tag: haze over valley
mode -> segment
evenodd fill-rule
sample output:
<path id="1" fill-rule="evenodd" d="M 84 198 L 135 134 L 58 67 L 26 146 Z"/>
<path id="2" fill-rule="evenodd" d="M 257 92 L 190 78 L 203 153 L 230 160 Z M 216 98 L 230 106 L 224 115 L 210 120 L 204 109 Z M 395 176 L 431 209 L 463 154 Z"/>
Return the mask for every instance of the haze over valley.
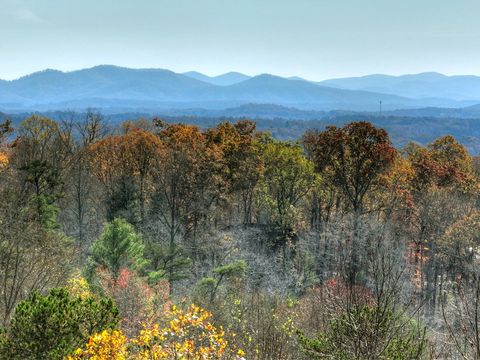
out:
<path id="1" fill-rule="evenodd" d="M 192 112 L 204 110 L 224 110 L 251 104 L 268 104 L 307 110 L 327 111 L 336 110 L 365 111 L 372 112 L 433 107 L 442 108 L 467 108 L 480 103 L 480 76 L 447 76 L 435 73 L 425 73 L 401 76 L 374 75 L 357 78 L 334 79 L 317 82 L 295 78 L 285 78 L 268 74 L 250 76 L 233 72 L 211 78 L 198 72 L 177 73 L 161 69 L 132 69 L 108 65 L 103 65 L 87 69 L 69 72 L 47 70 L 31 74 L 12 81 L 0 81 L 0 110 L 6 112 L 68 110 L 84 110 L 88 108 L 97 108 L 109 112 L 143 111 L 150 112 L 180 109 Z"/>

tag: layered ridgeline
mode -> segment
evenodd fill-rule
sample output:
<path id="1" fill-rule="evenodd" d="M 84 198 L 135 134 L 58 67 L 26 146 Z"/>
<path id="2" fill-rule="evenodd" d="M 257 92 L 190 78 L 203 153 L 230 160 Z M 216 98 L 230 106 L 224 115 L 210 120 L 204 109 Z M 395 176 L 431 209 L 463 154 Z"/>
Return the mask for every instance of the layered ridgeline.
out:
<path id="1" fill-rule="evenodd" d="M 445 86 L 452 81 L 456 84 L 450 91 L 439 92 L 445 87 L 438 82 L 425 82 L 418 89 L 395 91 L 387 86 L 366 81 L 363 85 L 352 79 L 334 80 L 317 83 L 295 77 L 286 78 L 265 74 L 252 77 L 238 73 L 229 73 L 215 77 L 211 77 L 195 72 L 181 74 L 161 69 L 131 69 L 105 65 L 71 72 L 47 70 L 29 75 L 13 81 L 0 81 L 0 110 L 7 111 L 82 109 L 93 107 L 111 111 L 156 111 L 164 109 L 203 109 L 212 110 L 225 109 L 250 104 L 273 104 L 301 109 L 322 111 L 335 110 L 379 111 L 380 100 L 384 111 L 400 109 L 413 109 L 431 106 L 442 107 L 460 107 L 473 105 L 480 102 L 480 78 L 468 77 L 462 93 L 458 80 L 440 75 L 437 76 L 445 80 Z M 426 83 L 432 84 L 430 93 Z M 426 75 L 419 74 L 419 78 L 423 79 Z"/>
<path id="2" fill-rule="evenodd" d="M 419 99 L 423 98 L 452 99 L 452 100 L 465 101 L 471 100 L 476 101 L 480 98 L 480 78 L 476 76 L 470 76 L 466 75 L 458 76 L 448 76 L 433 72 L 399 76 L 393 76 L 377 74 L 360 77 L 333 79 L 324 81 L 317 83 L 323 86 L 327 86 L 344 89 L 369 91 L 408 97 Z"/>

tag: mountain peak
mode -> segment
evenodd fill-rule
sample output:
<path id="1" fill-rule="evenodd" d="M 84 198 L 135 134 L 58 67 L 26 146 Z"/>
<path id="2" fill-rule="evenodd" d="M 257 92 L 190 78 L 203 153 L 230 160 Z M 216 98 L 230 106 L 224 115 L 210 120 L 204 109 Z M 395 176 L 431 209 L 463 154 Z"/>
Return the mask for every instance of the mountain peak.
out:
<path id="1" fill-rule="evenodd" d="M 190 71 L 182 74 L 194 79 L 202 81 L 209 84 L 220 86 L 227 86 L 235 84 L 249 79 L 250 77 L 244 74 L 237 72 L 230 72 L 216 76 L 209 76 L 196 71 Z"/>
<path id="2" fill-rule="evenodd" d="M 37 77 L 46 77 L 54 75 L 61 75 L 65 73 L 59 70 L 47 68 L 47 69 L 39 71 L 23 76 L 16 80 L 19 80 Z"/>
<path id="3" fill-rule="evenodd" d="M 412 78 L 426 80 L 439 80 L 443 79 L 448 78 L 448 76 L 437 72 L 421 72 L 423 73 L 413 74 L 409 74 L 401 76 L 398 76 L 398 78 Z"/>

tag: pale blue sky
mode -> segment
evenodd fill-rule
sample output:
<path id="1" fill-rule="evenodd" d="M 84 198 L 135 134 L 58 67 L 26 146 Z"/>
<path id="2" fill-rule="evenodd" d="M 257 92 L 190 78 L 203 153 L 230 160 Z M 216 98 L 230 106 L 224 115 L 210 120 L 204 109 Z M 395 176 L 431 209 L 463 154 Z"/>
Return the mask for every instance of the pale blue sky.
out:
<path id="1" fill-rule="evenodd" d="M 195 70 L 214 75 L 229 71 L 239 71 L 249 74 L 270 73 L 286 76 L 296 75 L 315 80 L 338 77 L 379 73 L 397 74 L 436 71 L 448 74 L 480 74 L 480 0 L 236 0 L 0 0 L 0 79 L 12 79 L 31 72 L 48 68 L 71 70 L 102 64 L 111 64 L 139 68 L 147 67 L 166 68 L 179 72 Z"/>

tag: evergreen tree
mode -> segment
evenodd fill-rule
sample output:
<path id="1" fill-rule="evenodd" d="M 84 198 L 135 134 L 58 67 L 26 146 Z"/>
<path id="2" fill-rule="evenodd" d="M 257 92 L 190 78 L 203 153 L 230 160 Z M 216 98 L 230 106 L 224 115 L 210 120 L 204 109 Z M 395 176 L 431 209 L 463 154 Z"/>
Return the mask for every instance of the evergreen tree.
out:
<path id="1" fill-rule="evenodd" d="M 129 268 L 135 270 L 140 270 L 146 265 L 146 261 L 143 256 L 144 246 L 140 236 L 135 231 L 132 225 L 131 225 L 121 218 L 117 218 L 106 225 L 102 234 L 99 239 L 94 242 L 91 249 L 91 255 L 89 260 L 88 271 L 91 278 L 95 269 L 101 267 L 109 271 L 113 280 L 117 279 L 122 268 Z"/>
<path id="2" fill-rule="evenodd" d="M 65 356 L 84 344 L 91 335 L 106 329 L 114 329 L 118 323 L 118 311 L 111 299 L 98 299 L 92 296 L 71 296 L 65 288 L 52 289 L 46 297 L 34 291 L 27 300 L 22 301 L 17 307 L 10 326 L 3 336 L 0 335 L 0 359 L 61 359 Z"/>

